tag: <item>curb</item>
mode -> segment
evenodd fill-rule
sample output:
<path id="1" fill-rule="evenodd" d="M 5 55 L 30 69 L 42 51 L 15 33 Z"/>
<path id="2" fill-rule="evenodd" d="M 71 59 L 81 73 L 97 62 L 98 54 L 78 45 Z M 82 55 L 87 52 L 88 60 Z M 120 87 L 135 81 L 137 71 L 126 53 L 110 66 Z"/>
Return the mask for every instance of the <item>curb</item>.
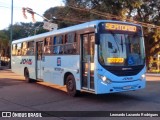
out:
<path id="1" fill-rule="evenodd" d="M 149 76 L 160 77 L 160 74 L 158 72 L 157 74 L 155 73 L 156 74 L 152 73 L 147 73 L 146 76 Z"/>
<path id="2" fill-rule="evenodd" d="M 8 66 L 0 66 L 0 70 L 10 69 L 9 68 Z"/>

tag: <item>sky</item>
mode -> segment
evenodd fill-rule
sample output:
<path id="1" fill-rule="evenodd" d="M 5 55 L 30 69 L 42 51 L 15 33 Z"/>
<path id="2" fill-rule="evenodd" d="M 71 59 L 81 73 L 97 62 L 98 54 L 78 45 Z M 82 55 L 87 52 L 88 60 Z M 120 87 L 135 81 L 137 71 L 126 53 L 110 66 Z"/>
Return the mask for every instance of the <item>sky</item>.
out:
<path id="1" fill-rule="evenodd" d="M 52 7 L 59 6 L 64 6 L 63 0 L 13 0 L 13 25 L 14 24 L 18 22 L 32 22 L 32 19 L 31 14 L 30 14 L 26 12 L 27 18 L 26 20 L 24 17 L 22 11 L 22 7 L 28 7 L 32 9 L 33 9 L 33 11 L 41 15 L 43 15 L 46 10 Z M 0 16 L 1 14 L 0 21 L 0 30 L 5 29 L 9 28 L 8 27 L 11 23 L 11 2 L 12 0 L 0 0 Z M 43 21 L 43 18 L 37 15 L 35 15 L 35 20 L 38 21 Z"/>

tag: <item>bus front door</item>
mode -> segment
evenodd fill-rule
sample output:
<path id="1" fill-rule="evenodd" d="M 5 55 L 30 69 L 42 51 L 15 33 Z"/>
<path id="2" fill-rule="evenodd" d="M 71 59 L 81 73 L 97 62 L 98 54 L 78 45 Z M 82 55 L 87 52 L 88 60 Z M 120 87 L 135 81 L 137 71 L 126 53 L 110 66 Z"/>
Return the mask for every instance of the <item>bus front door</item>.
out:
<path id="1" fill-rule="evenodd" d="M 36 52 L 37 52 L 36 56 L 37 54 L 36 59 L 36 71 L 37 79 L 38 79 L 42 80 L 43 78 L 43 68 L 42 63 L 43 49 L 43 42 L 41 41 L 39 42 L 37 42 L 36 45 Z"/>
<path id="2" fill-rule="evenodd" d="M 91 33 L 93 34 L 86 34 L 82 35 L 82 89 L 93 90 L 94 90 L 94 53 L 95 47 L 94 49 L 95 43 L 95 34 Z"/>

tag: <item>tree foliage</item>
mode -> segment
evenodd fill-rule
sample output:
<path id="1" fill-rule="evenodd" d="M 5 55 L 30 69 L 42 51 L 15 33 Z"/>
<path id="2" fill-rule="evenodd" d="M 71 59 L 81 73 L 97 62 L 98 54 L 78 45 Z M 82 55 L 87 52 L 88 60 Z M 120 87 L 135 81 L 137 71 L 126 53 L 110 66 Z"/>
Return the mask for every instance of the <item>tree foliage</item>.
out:
<path id="1" fill-rule="evenodd" d="M 0 31 L 0 56 L 5 56 L 6 52 L 7 50 L 8 52 L 8 42 L 9 44 L 8 38 L 9 40 L 7 33 L 6 35 L 6 31 Z"/>
<path id="2" fill-rule="evenodd" d="M 88 21 L 100 19 L 110 19 L 114 18 L 110 16 L 114 15 L 116 18 L 120 18 L 120 20 L 132 20 L 160 26 L 160 0 L 64 0 L 65 4 L 65 6 L 57 7 L 52 7 L 45 11 L 44 16 L 53 22 L 58 24 L 59 28 L 61 28 L 69 26 L 83 22 Z M 146 53 L 147 57 L 148 62 L 150 57 L 158 54 L 160 47 L 160 29 L 145 25 L 147 26 L 143 27 L 145 40 Z M 28 23 L 18 23 L 13 26 L 13 39 L 17 39 L 25 37 L 34 35 L 36 33 L 38 34 L 46 31 L 43 30 L 41 26 L 42 23 L 34 23 L 36 24 Z M 0 34 L 0 41 L 7 39 L 6 37 L 9 36 L 10 26 L 8 30 L 4 30 Z M 81 8 L 81 10 L 79 9 L 74 9 L 70 7 L 73 6 L 77 8 Z M 8 36 L 2 35 L 1 35 L 1 34 L 5 34 Z"/>
<path id="3" fill-rule="evenodd" d="M 43 33 L 48 31 L 46 30 L 44 30 L 42 26 L 43 26 L 43 23 L 42 22 L 38 22 L 33 24 L 34 23 L 24 23 L 20 22 L 22 23 L 17 23 L 12 26 L 13 30 L 13 32 L 12 39 L 15 40 L 22 38 L 23 38 L 30 36 L 34 36 L 32 35 Z M 10 38 L 10 34 L 11 26 L 9 26 L 8 29 L 2 30 L 0 32 L 0 57 L 3 56 L 10 57 L 10 42 L 11 44 Z"/>
<path id="4" fill-rule="evenodd" d="M 45 16 L 49 19 L 54 16 L 58 18 L 69 18 L 79 20 L 80 23 L 82 19 L 84 21 L 89 21 L 97 19 L 111 19 L 111 17 L 104 16 L 107 14 L 116 16 L 122 18 L 119 20 L 123 20 L 128 19 L 146 23 L 160 26 L 160 0 L 65 0 L 65 7 L 50 8 L 49 10 L 44 13 L 44 17 Z M 146 52 L 147 58 L 147 63 L 149 63 L 149 57 L 157 55 L 160 50 L 160 29 L 151 27 L 152 26 L 145 26 L 144 28 L 143 26 L 145 41 Z M 86 9 L 89 11 L 85 11 L 72 8 L 68 6 L 72 6 L 84 9 Z M 97 14 L 94 14 L 94 11 L 97 11 L 102 14 L 99 15 Z M 62 26 L 60 27 L 64 27 L 66 26 Z"/>

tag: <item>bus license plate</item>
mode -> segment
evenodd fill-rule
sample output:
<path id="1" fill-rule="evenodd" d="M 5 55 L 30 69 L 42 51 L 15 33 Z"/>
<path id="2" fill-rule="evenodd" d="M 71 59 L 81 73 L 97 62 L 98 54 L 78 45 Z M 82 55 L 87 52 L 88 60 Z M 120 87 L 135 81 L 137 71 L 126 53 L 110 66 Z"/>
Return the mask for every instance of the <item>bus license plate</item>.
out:
<path id="1" fill-rule="evenodd" d="M 133 87 L 131 86 L 124 86 L 123 88 L 124 90 L 131 89 Z"/>

